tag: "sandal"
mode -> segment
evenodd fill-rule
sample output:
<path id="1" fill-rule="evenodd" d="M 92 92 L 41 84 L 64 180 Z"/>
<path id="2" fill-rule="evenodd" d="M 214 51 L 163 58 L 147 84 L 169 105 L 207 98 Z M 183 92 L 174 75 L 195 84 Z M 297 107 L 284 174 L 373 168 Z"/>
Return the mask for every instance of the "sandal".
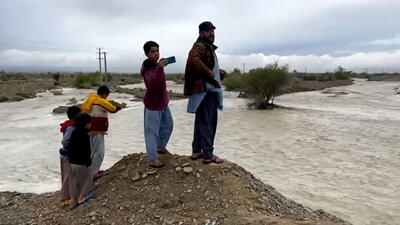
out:
<path id="1" fill-rule="evenodd" d="M 166 148 L 158 147 L 157 149 L 157 153 L 160 154 L 171 154 Z"/>
<path id="2" fill-rule="evenodd" d="M 61 203 L 62 207 L 65 207 L 71 204 L 71 200 L 69 199 L 65 199 L 61 200 Z"/>
<path id="3" fill-rule="evenodd" d="M 91 193 L 89 193 L 83 200 L 79 201 L 78 200 L 78 205 L 80 204 L 84 204 L 82 203 L 87 202 L 93 199 L 94 197 L 95 199 L 95 194 Z"/>
<path id="4" fill-rule="evenodd" d="M 212 158 L 208 159 L 203 159 L 203 163 L 206 164 L 214 163 L 219 164 L 224 162 L 224 159 L 222 159 L 217 156 L 213 156 Z"/>
<path id="5" fill-rule="evenodd" d="M 202 158 L 202 153 L 193 153 L 190 157 L 191 160 L 196 160 Z"/>

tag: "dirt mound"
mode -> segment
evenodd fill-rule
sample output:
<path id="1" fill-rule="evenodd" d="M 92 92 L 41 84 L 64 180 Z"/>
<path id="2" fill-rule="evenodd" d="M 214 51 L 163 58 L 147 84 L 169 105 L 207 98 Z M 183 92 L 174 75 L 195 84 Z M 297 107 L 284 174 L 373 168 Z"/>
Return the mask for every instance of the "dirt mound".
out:
<path id="1" fill-rule="evenodd" d="M 5 192 L 0 194 L 0 224 L 133 224 L 137 225 L 166 224 L 180 224 L 233 225 L 246 224 L 253 225 L 276 224 L 349 224 L 341 219 L 320 210 L 314 211 L 299 204 L 283 196 L 270 186 L 265 184 L 258 180 L 251 174 L 235 164 L 228 162 L 218 165 L 205 165 L 200 161 L 191 161 L 187 156 L 169 155 L 161 156 L 161 160 L 167 163 L 165 167 L 157 170 L 149 168 L 144 154 L 133 154 L 126 156 L 107 171 L 105 175 L 97 181 L 94 192 L 97 197 L 73 210 L 61 206 L 58 198 L 59 192 L 37 195 Z"/>

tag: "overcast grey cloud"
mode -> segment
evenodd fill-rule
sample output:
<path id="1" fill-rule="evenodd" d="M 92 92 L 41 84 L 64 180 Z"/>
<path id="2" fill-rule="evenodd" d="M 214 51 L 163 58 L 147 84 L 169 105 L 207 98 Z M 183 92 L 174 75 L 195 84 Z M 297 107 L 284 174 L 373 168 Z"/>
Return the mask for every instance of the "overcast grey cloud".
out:
<path id="1" fill-rule="evenodd" d="M 317 71 L 333 70 L 340 65 L 350 69 L 378 68 L 383 69 L 400 70 L 400 22 L 400 0 L 327 0 L 323 1 L 311 0 L 286 0 L 274 1 L 260 0 L 238 1 L 227 0 L 213 1 L 197 1 L 173 0 L 169 1 L 99 0 L 0 0 L 0 69 L 20 71 L 27 70 L 52 71 L 56 70 L 83 71 L 93 71 L 97 69 L 96 48 L 100 46 L 109 52 L 108 58 L 109 70 L 116 72 L 137 72 L 144 57 L 142 50 L 143 43 L 148 40 L 155 40 L 160 44 L 162 56 L 176 55 L 177 63 L 168 67 L 166 72 L 183 72 L 187 54 L 197 36 L 197 27 L 200 22 L 210 19 L 216 26 L 216 43 L 221 65 L 230 70 L 245 63 L 247 69 L 253 68 L 277 61 L 282 64 L 289 64 L 291 69 Z"/>

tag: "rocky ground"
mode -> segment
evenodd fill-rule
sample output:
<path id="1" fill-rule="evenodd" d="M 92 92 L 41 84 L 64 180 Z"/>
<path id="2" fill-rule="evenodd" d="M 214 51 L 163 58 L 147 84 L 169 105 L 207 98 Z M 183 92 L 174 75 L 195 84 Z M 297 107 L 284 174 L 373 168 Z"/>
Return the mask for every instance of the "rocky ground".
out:
<path id="1" fill-rule="evenodd" d="M 74 75 L 64 75 L 56 81 L 52 75 L 17 75 L 8 75 L 7 81 L 0 79 L 0 102 L 7 102 L 20 101 L 24 99 L 33 98 L 37 96 L 35 94 L 49 90 L 55 95 L 62 95 L 62 91 L 61 88 L 66 87 L 72 87 Z M 138 79 L 137 75 L 114 75 L 113 82 L 109 84 L 113 92 L 124 93 L 133 95 L 135 97 L 132 101 L 142 101 L 146 90 L 142 88 L 135 88 L 131 89 L 118 87 L 120 85 L 133 84 L 142 82 L 141 76 Z M 169 91 L 168 94 L 170 100 L 174 100 L 186 98 L 183 94 Z M 55 113 L 63 113 L 66 106 L 60 106 L 60 109 L 55 109 Z"/>
<path id="2" fill-rule="evenodd" d="M 97 197 L 73 210 L 61 205 L 59 198 L 59 192 L 40 194 L 41 195 L 5 192 L 0 193 L 0 224 L 103 224 L 164 225 L 171 224 L 186 225 L 265 225 L 269 224 L 294 225 L 319 225 L 350 224 L 322 210 L 313 210 L 289 199 L 277 192 L 274 188 L 259 181 L 251 174 L 235 164 L 228 162 L 218 165 L 205 165 L 200 161 L 192 161 L 187 156 L 171 155 L 162 155 L 161 160 L 167 163 L 165 167 L 160 169 L 149 169 L 144 153 L 127 155 L 107 171 L 105 175 L 96 182 L 94 192 Z"/>
<path id="3" fill-rule="evenodd" d="M 0 77 L 0 102 L 7 102 L 20 101 L 24 99 L 32 98 L 36 97 L 36 94 L 47 90 L 51 90 L 54 95 L 62 95 L 61 88 L 66 87 L 73 87 L 73 84 L 76 74 L 61 74 L 57 73 L 53 74 L 49 73 L 50 74 L 7 74 Z M 139 83 L 143 80 L 138 74 L 115 74 L 112 81 L 107 84 L 115 87 L 121 85 Z"/>
<path id="4" fill-rule="evenodd" d="M 369 80 L 367 81 L 378 81 L 395 82 L 399 82 L 400 80 L 400 74 L 396 73 L 394 74 L 374 74 L 368 75 L 365 77 Z"/>
<path id="5" fill-rule="evenodd" d="M 56 88 L 56 85 L 54 84 L 54 80 L 50 80 L 39 78 L 35 79 L 27 80 L 16 80 L 0 81 L 0 102 L 20 101 L 27 98 L 35 98 L 37 93 Z"/>

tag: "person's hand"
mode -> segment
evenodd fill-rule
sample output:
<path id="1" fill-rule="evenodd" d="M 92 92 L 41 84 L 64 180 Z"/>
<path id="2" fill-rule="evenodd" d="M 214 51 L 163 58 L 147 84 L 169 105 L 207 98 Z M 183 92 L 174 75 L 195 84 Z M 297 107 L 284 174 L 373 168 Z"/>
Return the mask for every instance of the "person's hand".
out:
<path id="1" fill-rule="evenodd" d="M 162 68 L 166 66 L 167 66 L 167 60 L 163 58 L 162 58 L 158 61 L 157 65 L 158 63 L 158 66 L 162 67 Z"/>
<path id="2" fill-rule="evenodd" d="M 219 82 L 214 79 L 213 79 L 209 81 L 213 86 L 217 88 L 221 88 L 221 86 Z"/>
<path id="3" fill-rule="evenodd" d="M 222 69 L 218 70 L 220 71 L 220 75 L 222 79 L 220 80 L 224 80 L 223 79 L 228 77 L 228 73 L 224 70 Z"/>
<path id="4" fill-rule="evenodd" d="M 121 104 L 120 105 L 121 108 L 126 108 L 126 103 L 123 103 Z"/>

